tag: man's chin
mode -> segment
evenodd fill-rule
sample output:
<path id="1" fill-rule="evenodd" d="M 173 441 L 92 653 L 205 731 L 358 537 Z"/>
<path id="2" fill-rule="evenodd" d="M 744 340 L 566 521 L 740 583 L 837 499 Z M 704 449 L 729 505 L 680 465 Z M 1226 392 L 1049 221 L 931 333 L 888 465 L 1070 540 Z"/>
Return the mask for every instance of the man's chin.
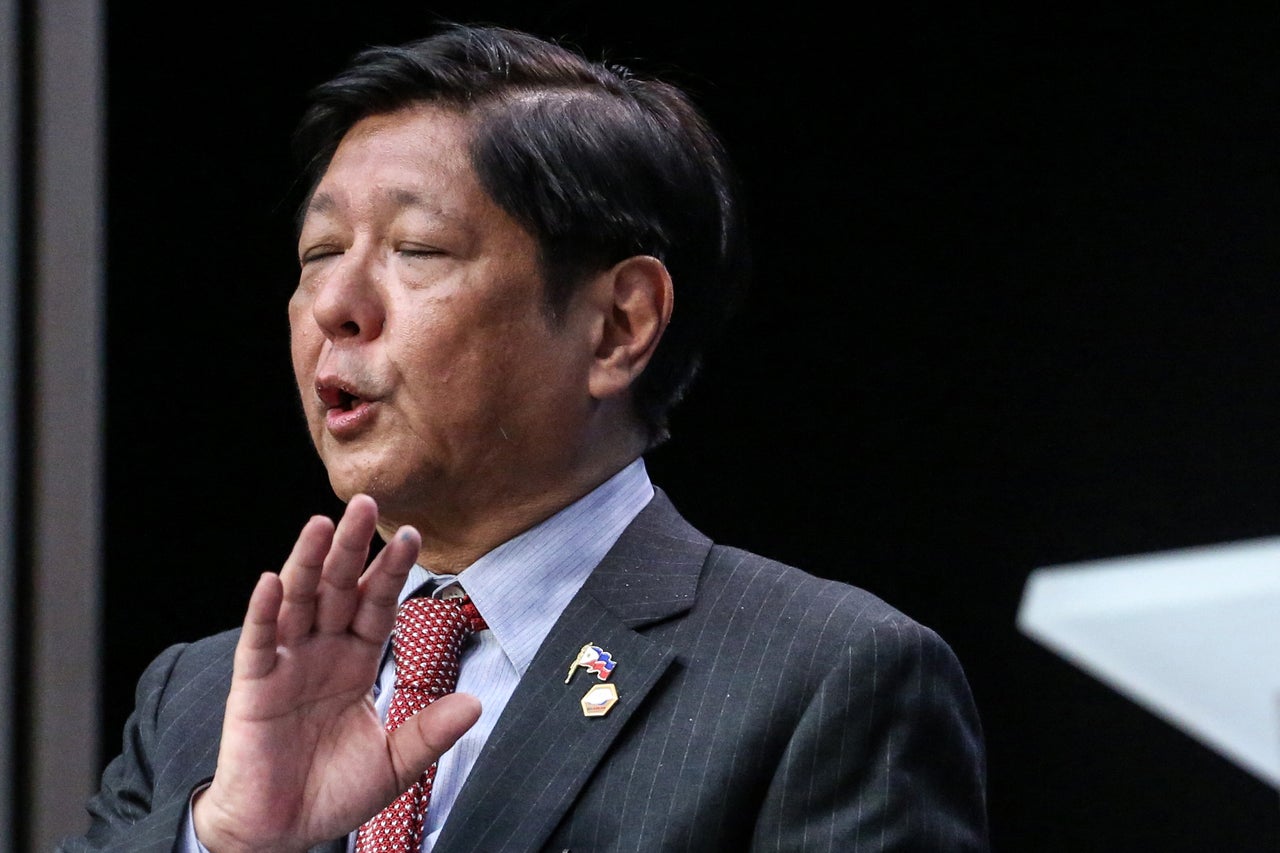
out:
<path id="1" fill-rule="evenodd" d="M 373 498 L 378 505 L 380 517 L 387 511 L 413 503 L 413 496 L 405 477 L 394 477 L 384 473 L 374 473 L 368 466 L 357 466 L 354 470 L 342 465 L 328 466 L 330 485 L 335 495 L 344 502 L 349 502 L 356 494 L 363 494 Z"/>
<path id="2" fill-rule="evenodd" d="M 331 458 L 322 458 L 329 476 L 329 483 L 335 495 L 345 503 L 358 494 L 364 494 L 372 497 L 381 504 L 380 496 L 384 490 L 381 486 L 382 479 L 376 476 L 371 476 L 368 468 L 364 466 L 353 466 Z"/>

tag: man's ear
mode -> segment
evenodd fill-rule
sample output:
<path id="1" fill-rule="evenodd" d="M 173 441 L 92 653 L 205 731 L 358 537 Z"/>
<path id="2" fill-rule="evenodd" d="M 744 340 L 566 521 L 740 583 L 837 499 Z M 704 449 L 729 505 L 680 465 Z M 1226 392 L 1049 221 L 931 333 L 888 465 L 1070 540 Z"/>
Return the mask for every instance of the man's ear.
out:
<path id="1" fill-rule="evenodd" d="M 589 390 L 592 397 L 603 400 L 624 392 L 647 365 L 671 317 L 674 296 L 671 278 L 664 264 L 656 258 L 648 255 L 637 255 L 625 259 L 599 275 L 592 285 L 593 303 L 598 312 L 596 351 L 589 378 Z"/>

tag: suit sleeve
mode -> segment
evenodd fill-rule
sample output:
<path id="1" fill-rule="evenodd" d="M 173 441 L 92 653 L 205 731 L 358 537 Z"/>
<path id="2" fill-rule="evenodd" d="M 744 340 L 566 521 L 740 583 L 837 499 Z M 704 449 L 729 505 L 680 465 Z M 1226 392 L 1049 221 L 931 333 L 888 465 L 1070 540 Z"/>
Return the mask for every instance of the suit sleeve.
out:
<path id="1" fill-rule="evenodd" d="M 827 671 L 803 713 L 771 784 L 756 829 L 752 848 L 762 851 L 799 850 L 983 853 L 988 850 L 984 751 L 980 726 L 968 683 L 952 650 L 935 632 L 901 615 L 878 623 L 841 649 L 837 644 L 824 661 Z"/>
<path id="2" fill-rule="evenodd" d="M 138 682 L 134 709 L 125 726 L 122 752 L 105 768 L 99 790 L 88 803 L 90 825 L 85 835 L 64 839 L 57 848 L 58 853 L 158 853 L 173 850 L 180 823 L 186 812 L 187 799 L 175 796 L 164 802 L 156 802 L 156 770 L 151 749 L 158 742 L 160 709 L 174 669 L 185 647 L 178 644 L 166 650 L 148 667 Z"/>

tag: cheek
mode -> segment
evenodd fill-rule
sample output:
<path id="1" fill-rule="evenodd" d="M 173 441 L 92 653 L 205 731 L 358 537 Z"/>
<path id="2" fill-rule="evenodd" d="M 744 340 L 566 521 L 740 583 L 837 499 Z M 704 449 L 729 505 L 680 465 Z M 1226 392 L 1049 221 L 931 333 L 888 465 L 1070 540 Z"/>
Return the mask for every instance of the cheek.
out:
<path id="1" fill-rule="evenodd" d="M 453 388 L 468 388 L 473 395 L 485 389 L 484 371 L 493 364 L 492 347 L 502 338 L 474 312 L 452 302 L 433 300 L 421 304 L 398 306 L 380 341 L 380 349 L 400 382 L 407 388 L 415 389 L 415 396 L 425 395 L 432 398 L 436 405 L 449 405 L 452 394 L 439 395 Z"/>
<path id="2" fill-rule="evenodd" d="M 313 384 L 315 370 L 324 337 L 314 330 L 307 330 L 305 326 L 291 325 L 290 342 L 291 359 L 296 382 L 300 391 L 303 392 Z"/>

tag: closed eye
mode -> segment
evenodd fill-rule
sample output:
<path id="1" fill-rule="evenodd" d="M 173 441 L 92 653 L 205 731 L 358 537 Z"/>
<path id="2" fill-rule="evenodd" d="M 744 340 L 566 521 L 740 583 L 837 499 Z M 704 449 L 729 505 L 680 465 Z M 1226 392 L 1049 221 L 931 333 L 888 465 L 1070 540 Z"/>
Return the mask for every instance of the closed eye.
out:
<path id="1" fill-rule="evenodd" d="M 299 261 L 301 266 L 305 266 L 312 263 L 343 254 L 342 250 L 329 247 L 319 247 L 307 251 L 300 256 Z"/>
<path id="2" fill-rule="evenodd" d="M 412 258 L 429 257 L 445 254 L 441 250 L 429 247 L 415 246 L 403 246 L 396 249 L 397 253 L 403 256 Z"/>

